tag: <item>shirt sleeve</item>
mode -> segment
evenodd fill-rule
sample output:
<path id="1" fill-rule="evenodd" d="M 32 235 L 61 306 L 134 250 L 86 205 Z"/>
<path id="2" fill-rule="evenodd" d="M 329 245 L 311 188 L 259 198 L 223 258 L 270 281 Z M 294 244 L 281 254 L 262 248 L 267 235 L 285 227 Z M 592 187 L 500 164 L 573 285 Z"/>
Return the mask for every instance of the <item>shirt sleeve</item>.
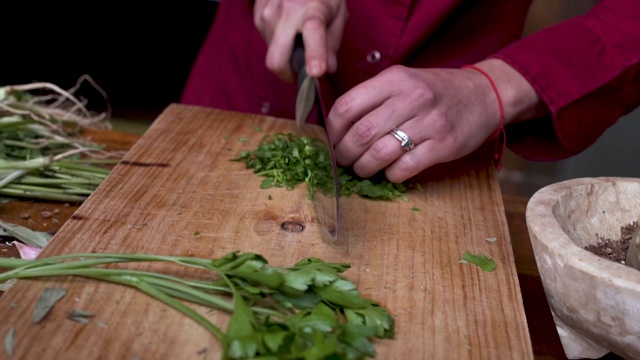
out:
<path id="1" fill-rule="evenodd" d="M 585 15 L 573 18 L 519 40 L 492 56 L 503 60 L 520 72 L 533 86 L 550 111 L 550 117 L 507 125 L 507 146 L 522 157 L 532 160 L 557 160 L 577 154 L 593 144 L 603 132 L 620 118 L 640 105 L 640 0 L 603 0 Z"/>

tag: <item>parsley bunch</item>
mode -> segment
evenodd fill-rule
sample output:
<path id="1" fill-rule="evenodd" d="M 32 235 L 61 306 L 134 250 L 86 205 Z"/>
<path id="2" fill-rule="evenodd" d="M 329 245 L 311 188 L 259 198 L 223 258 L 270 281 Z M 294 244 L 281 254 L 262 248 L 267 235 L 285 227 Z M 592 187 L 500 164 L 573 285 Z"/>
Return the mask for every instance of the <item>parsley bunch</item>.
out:
<path id="1" fill-rule="evenodd" d="M 246 167 L 253 169 L 254 173 L 265 178 L 261 184 L 261 188 L 282 187 L 292 189 L 299 184 L 306 183 L 309 190 L 310 198 L 313 199 L 316 189 L 327 195 L 335 194 L 335 183 L 333 179 L 333 166 L 330 152 L 325 142 L 319 139 L 302 136 L 297 136 L 291 133 L 277 133 L 264 136 L 258 148 L 252 151 L 248 150 L 242 151 L 239 156 L 230 160 L 245 163 Z M 390 182 L 381 176 L 364 179 L 360 178 L 348 169 L 340 167 L 338 171 L 339 183 L 339 196 L 349 196 L 353 194 L 367 198 L 383 200 L 406 199 L 404 193 L 412 186 L 402 183 L 398 184 Z"/>
<path id="2" fill-rule="evenodd" d="M 316 258 L 307 258 L 289 267 L 271 267 L 265 258 L 258 254 L 233 252 L 217 259 L 139 254 L 121 254 L 95 253 L 67 255 L 29 260 L 0 258 L 0 269 L 11 269 L 0 274 L 0 283 L 16 278 L 31 278 L 51 276 L 82 276 L 131 286 L 165 303 L 190 317 L 216 336 L 222 343 L 224 359 L 363 359 L 377 355 L 371 340 L 378 338 L 394 338 L 394 321 L 390 314 L 376 302 L 361 296 L 354 284 L 341 275 L 351 265 L 338 263 L 328 263 Z M 166 274 L 104 266 L 128 262 L 164 262 L 208 271 L 218 280 L 212 281 L 180 278 Z M 186 304 L 188 302 L 199 304 L 232 313 L 225 332 Z"/>

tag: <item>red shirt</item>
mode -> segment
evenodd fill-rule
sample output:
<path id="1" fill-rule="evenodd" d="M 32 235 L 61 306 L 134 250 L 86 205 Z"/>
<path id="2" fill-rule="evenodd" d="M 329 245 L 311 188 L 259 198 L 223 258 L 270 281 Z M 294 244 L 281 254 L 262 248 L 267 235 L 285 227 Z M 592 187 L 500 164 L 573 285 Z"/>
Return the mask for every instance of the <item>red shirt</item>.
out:
<path id="1" fill-rule="evenodd" d="M 323 78 L 322 94 L 325 106 L 330 107 L 334 100 L 349 89 L 395 63 L 413 67 L 459 67 L 491 57 L 501 58 L 519 71 L 534 87 L 551 112 L 552 117 L 508 125 L 507 130 L 507 144 L 512 150 L 529 159 L 540 160 L 558 159 L 578 153 L 590 145 L 620 117 L 640 105 L 640 0 L 603 0 L 589 13 L 519 40 L 531 0 L 489 0 L 470 2 L 447 0 L 432 1 L 400 0 L 391 1 L 347 0 L 350 15 L 338 55 L 338 71 Z M 227 0 L 220 3 L 214 23 L 202 47 L 183 92 L 182 103 L 253 113 L 261 113 L 283 118 L 294 118 L 296 88 L 294 84 L 286 84 L 265 68 L 266 44 L 254 26 L 251 0 Z"/>

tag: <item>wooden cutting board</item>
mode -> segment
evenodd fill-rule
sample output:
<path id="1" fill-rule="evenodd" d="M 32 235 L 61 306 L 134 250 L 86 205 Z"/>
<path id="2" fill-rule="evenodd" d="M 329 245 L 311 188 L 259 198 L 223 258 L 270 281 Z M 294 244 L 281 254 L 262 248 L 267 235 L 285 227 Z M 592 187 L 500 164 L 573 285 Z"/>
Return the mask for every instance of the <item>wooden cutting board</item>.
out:
<path id="1" fill-rule="evenodd" d="M 374 342 L 380 359 L 533 359 L 532 351 L 502 201 L 489 148 L 484 148 L 461 160 L 434 168 L 419 179 L 425 190 L 408 192 L 409 201 L 378 202 L 355 197 L 341 198 L 340 240 L 335 243 L 323 243 L 304 185 L 290 191 L 283 189 L 260 190 L 261 179 L 242 163 L 229 161 L 241 151 L 255 149 L 265 134 L 296 131 L 294 122 L 275 118 L 173 104 L 163 112 L 101 186 L 63 226 L 40 256 L 87 252 L 119 252 L 215 257 L 234 251 L 262 253 L 274 266 L 290 265 L 305 257 L 316 256 L 326 261 L 347 262 L 352 266 L 345 274 L 365 296 L 372 297 L 396 317 L 396 339 Z M 215 337 L 185 316 L 131 288 L 85 279 L 68 277 L 59 279 L 21 280 L 0 299 L 0 338 L 15 329 L 15 359 L 219 359 L 220 347 Z M 67 293 L 41 324 L 30 323 L 35 302 L 45 287 L 66 287 Z M 458 262 L 466 251 L 486 254 L 498 263 L 496 272 L 484 272 L 477 266 Z M 87 325 L 65 319 L 68 311 L 80 309 L 97 314 Z M 289 220 L 306 226 L 302 232 L 286 232 L 281 225 Z M 221 325 L 228 318 L 216 312 L 206 315 Z M 160 270 L 164 268 L 144 263 L 136 268 Z"/>

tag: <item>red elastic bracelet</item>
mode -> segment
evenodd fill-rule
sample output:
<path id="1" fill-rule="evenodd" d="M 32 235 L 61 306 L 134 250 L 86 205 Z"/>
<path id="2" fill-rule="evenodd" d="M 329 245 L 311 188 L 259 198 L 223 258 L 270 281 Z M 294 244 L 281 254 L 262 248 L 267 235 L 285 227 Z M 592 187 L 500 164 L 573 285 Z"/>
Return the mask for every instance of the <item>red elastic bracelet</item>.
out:
<path id="1" fill-rule="evenodd" d="M 475 70 L 482 74 L 490 83 L 493 89 L 497 99 L 499 107 L 500 117 L 500 123 L 498 128 L 491 138 L 498 137 L 498 141 L 496 143 L 496 148 L 494 154 L 494 160 L 495 160 L 497 169 L 501 171 L 502 163 L 502 157 L 506 144 L 506 134 L 504 130 L 504 126 L 506 118 L 503 103 L 497 87 L 495 83 L 488 73 L 482 69 L 474 65 L 466 65 L 461 68 L 467 68 Z"/>

